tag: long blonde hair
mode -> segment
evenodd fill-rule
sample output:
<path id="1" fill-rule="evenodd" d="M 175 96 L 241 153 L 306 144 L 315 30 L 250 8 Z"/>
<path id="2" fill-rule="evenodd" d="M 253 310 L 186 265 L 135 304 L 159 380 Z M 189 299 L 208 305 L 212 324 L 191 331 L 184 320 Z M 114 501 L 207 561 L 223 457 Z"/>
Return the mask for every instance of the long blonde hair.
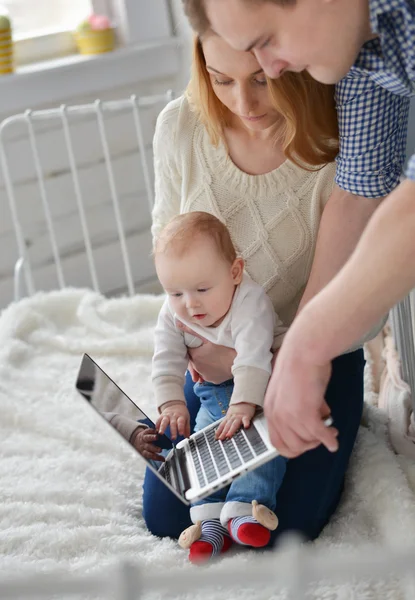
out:
<path id="1" fill-rule="evenodd" d="M 286 157 L 302 167 L 319 167 L 333 161 L 338 153 L 339 145 L 337 117 L 334 98 L 334 86 L 327 86 L 316 81 L 307 73 L 294 73 L 286 72 L 278 80 L 267 79 L 270 96 L 275 109 L 282 115 L 283 123 L 279 136 Z M 224 129 L 230 122 L 230 112 L 215 95 L 207 68 L 200 36 L 195 36 L 194 40 L 191 78 L 186 93 L 190 105 L 207 130 L 212 144 L 216 146 L 224 139 Z"/>

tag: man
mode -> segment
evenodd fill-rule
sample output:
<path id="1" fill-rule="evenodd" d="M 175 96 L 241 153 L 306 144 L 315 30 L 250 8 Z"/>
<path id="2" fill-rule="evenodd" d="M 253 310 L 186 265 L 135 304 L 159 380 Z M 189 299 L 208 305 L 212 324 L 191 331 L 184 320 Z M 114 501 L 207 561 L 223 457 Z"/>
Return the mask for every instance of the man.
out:
<path id="1" fill-rule="evenodd" d="M 337 83 L 336 96 L 338 106 L 341 149 L 337 162 L 336 188 L 330 201 L 339 215 L 339 203 L 343 189 L 343 202 L 352 202 L 358 197 L 372 199 L 390 194 L 373 216 L 353 252 L 353 240 L 342 241 L 340 227 L 338 244 L 324 220 L 327 208 L 324 213 L 311 276 L 299 314 L 288 333 L 279 354 L 265 402 L 272 442 L 286 456 L 293 457 L 322 443 L 331 451 L 338 449 L 334 433 L 322 427 L 321 416 L 328 410 L 323 397 L 329 380 L 331 360 L 349 348 L 415 285 L 415 155 L 409 162 L 406 180 L 397 187 L 405 148 L 409 100 L 414 91 L 415 71 L 415 1 L 409 0 L 204 0 L 206 21 L 212 29 L 234 47 L 253 52 L 268 76 L 277 77 L 286 70 L 297 71 L 307 70 L 313 77 L 324 83 Z M 334 251 L 331 264 L 322 265 L 319 252 L 324 244 Z M 359 238 L 362 229 L 356 222 L 354 244 Z M 335 274 L 352 252 L 345 266 Z"/>

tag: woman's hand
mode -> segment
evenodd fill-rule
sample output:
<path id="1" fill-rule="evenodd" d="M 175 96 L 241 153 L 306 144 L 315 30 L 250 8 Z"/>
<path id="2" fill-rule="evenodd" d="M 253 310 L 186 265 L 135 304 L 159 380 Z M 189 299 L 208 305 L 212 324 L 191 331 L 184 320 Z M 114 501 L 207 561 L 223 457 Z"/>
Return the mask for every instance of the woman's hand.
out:
<path id="1" fill-rule="evenodd" d="M 208 381 L 215 384 L 219 384 L 232 378 L 232 368 L 236 353 L 234 349 L 213 344 L 184 325 L 177 320 L 177 327 L 182 331 L 193 335 L 201 339 L 202 345 L 197 348 L 189 348 L 188 351 L 190 359 L 189 368 L 193 381 Z"/>
<path id="2" fill-rule="evenodd" d="M 249 428 L 251 421 L 255 414 L 256 410 L 256 405 L 248 403 L 243 402 L 232 405 L 232 403 L 228 409 L 227 414 L 220 424 L 216 432 L 216 439 L 223 440 L 231 438 L 240 428 L 242 426 L 245 428 Z"/>
<path id="3" fill-rule="evenodd" d="M 190 415 L 185 403 L 182 401 L 171 401 L 161 405 L 161 414 L 156 423 L 156 428 L 159 434 L 164 434 L 168 426 L 170 426 L 171 439 L 175 440 L 178 434 L 185 437 L 190 437 Z"/>

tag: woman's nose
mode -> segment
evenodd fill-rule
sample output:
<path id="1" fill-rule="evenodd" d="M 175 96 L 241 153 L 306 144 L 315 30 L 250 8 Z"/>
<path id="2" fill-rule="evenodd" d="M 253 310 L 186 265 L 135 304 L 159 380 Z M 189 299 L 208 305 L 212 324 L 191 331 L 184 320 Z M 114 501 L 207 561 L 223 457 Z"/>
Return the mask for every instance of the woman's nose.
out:
<path id="1" fill-rule="evenodd" d="M 250 112 L 255 109 L 256 102 L 254 97 L 246 90 L 241 90 L 239 98 L 239 114 L 242 116 L 249 116 Z"/>

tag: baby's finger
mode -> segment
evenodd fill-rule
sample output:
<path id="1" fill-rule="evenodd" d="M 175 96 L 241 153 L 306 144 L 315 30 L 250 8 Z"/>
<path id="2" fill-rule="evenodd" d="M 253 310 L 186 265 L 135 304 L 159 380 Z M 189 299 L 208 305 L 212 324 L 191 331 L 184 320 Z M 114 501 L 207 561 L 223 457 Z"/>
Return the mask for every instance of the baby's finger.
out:
<path id="1" fill-rule="evenodd" d="M 177 437 L 177 419 L 175 416 L 171 416 L 170 419 L 170 425 L 171 439 L 175 440 Z"/>
<path id="2" fill-rule="evenodd" d="M 164 434 L 166 429 L 168 426 L 170 422 L 170 417 L 166 415 L 162 415 L 158 420 L 156 426 L 157 430 L 159 434 Z"/>
<path id="3" fill-rule="evenodd" d="M 241 425 L 241 418 L 239 417 L 235 417 L 231 423 L 230 427 L 228 431 L 227 437 L 230 438 L 240 429 Z"/>
<path id="4" fill-rule="evenodd" d="M 216 439 L 220 439 L 223 432 L 224 428 L 226 424 L 226 419 L 224 419 L 219 425 L 216 431 L 216 436 L 215 434 Z"/>
<path id="5" fill-rule="evenodd" d="M 185 436 L 185 434 L 186 420 L 184 416 L 180 416 L 177 420 L 177 426 L 179 435 L 184 436 Z"/>
<path id="6" fill-rule="evenodd" d="M 229 432 L 231 427 L 232 421 L 228 418 L 226 418 L 224 422 L 224 425 L 223 430 L 220 437 L 221 440 L 224 440 L 229 437 Z"/>
<path id="7" fill-rule="evenodd" d="M 251 424 L 251 418 L 247 416 L 244 416 L 242 419 L 242 423 L 245 429 L 249 428 Z"/>

